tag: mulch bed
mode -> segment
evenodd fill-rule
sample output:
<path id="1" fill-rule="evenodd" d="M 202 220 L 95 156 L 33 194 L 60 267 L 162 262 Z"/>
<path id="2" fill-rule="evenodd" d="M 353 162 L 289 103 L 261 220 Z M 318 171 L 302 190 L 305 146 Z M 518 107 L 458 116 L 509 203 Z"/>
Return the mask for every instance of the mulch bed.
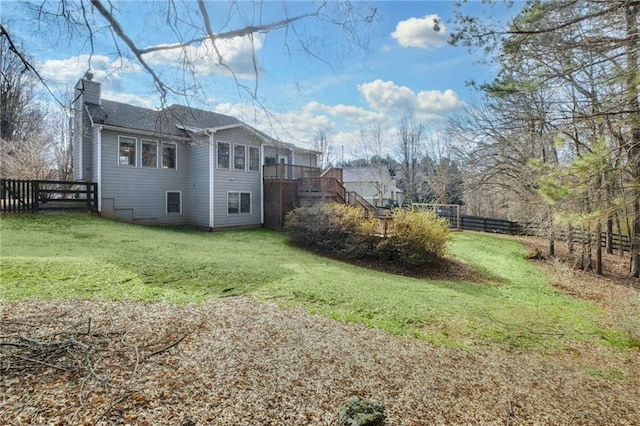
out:
<path id="1" fill-rule="evenodd" d="M 152 425 L 337 425 L 337 406 L 351 395 L 373 398 L 383 402 L 388 425 L 462 424 L 637 425 L 640 413 L 640 358 L 637 352 L 607 350 L 595 347 L 577 347 L 565 353 L 549 355 L 488 350 L 472 353 L 432 346 L 423 341 L 398 337 L 362 326 L 334 321 L 294 309 L 284 309 L 245 296 L 187 305 L 81 300 L 23 301 L 1 305 L 0 424 L 104 425 L 111 424 Z"/>

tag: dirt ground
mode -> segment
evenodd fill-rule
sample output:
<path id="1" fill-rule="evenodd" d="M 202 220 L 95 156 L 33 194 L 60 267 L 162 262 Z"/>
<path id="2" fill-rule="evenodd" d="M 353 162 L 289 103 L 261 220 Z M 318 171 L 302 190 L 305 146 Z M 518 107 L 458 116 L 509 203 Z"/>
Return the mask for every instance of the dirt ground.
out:
<path id="1" fill-rule="evenodd" d="M 162 425 L 337 425 L 337 405 L 353 394 L 382 401 L 388 425 L 481 424 L 520 425 L 640 425 L 640 353 L 585 346 L 550 355 L 489 350 L 471 353 L 459 350 L 436 347 L 425 342 L 394 336 L 358 325 L 347 324 L 244 297 L 217 300 L 197 305 L 176 305 L 161 303 L 100 302 L 87 300 L 29 301 L 0 305 L 0 362 L 0 425 L 88 425 L 99 424 Z M 638 299 L 638 291 L 611 276 L 602 278 L 564 268 L 553 260 L 537 260 L 541 267 L 547 268 L 558 288 L 573 297 L 586 298 L 612 311 L 621 303 Z"/>

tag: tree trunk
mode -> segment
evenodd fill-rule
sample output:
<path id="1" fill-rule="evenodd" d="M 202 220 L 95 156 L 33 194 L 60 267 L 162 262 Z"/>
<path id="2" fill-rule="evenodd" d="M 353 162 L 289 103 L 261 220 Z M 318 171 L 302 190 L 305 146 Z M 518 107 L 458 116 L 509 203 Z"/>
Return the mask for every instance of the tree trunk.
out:
<path id="1" fill-rule="evenodd" d="M 549 208 L 549 217 L 548 221 L 549 231 L 548 233 L 549 237 L 549 248 L 548 255 L 551 257 L 555 257 L 555 234 L 553 220 L 553 212 L 552 208 Z"/>
<path id="2" fill-rule="evenodd" d="M 596 229 L 596 268 L 596 273 L 599 275 L 603 275 L 603 253 L 601 241 L 602 225 L 599 220 Z"/>
<path id="3" fill-rule="evenodd" d="M 627 149 L 632 181 L 640 182 L 640 112 L 640 105 L 637 81 L 638 71 L 638 53 L 639 39 L 637 22 L 639 9 L 637 5 L 628 5 L 625 9 L 626 31 L 630 40 L 627 49 L 627 90 L 630 109 L 632 112 L 630 118 L 632 136 Z M 631 233 L 632 238 L 631 249 L 630 272 L 633 277 L 640 278 L 640 189 L 634 188 L 632 192 L 632 207 L 633 221 Z"/>
<path id="4" fill-rule="evenodd" d="M 609 254 L 613 254 L 613 219 L 610 215 L 607 219 L 606 224 L 606 252 Z"/>

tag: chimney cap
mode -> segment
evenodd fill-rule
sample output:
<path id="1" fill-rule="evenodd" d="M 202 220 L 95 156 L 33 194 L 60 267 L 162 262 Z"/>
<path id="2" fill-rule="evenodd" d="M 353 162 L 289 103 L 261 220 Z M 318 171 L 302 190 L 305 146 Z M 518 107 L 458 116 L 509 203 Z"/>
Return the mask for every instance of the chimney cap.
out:
<path id="1" fill-rule="evenodd" d="M 95 75 L 91 72 L 89 71 L 88 70 L 85 74 L 84 78 L 89 81 L 93 81 L 92 80 L 94 76 Z"/>

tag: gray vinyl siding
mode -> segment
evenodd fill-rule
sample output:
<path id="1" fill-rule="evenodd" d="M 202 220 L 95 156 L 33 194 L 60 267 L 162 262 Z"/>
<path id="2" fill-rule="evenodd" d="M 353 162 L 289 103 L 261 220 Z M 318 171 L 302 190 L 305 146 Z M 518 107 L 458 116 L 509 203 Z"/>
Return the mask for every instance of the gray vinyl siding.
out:
<path id="1" fill-rule="evenodd" d="M 275 163 L 279 163 L 278 158 L 282 156 L 287 158 L 286 164 L 291 164 L 291 150 L 286 148 L 278 148 L 271 146 L 265 146 L 264 151 L 265 161 L 265 165 L 268 158 L 274 159 Z"/>
<path id="2" fill-rule="evenodd" d="M 296 153 L 295 156 L 295 165 L 310 167 L 317 167 L 317 155 L 304 154 L 300 153 Z"/>
<path id="3" fill-rule="evenodd" d="M 101 84 L 97 82 L 84 79 L 81 84 L 82 90 L 83 90 L 82 94 L 83 102 L 85 102 L 100 105 L 101 103 Z"/>
<path id="4" fill-rule="evenodd" d="M 78 180 L 83 179 L 80 157 L 82 140 L 82 129 L 83 113 L 82 115 L 83 103 L 77 98 L 73 104 L 74 111 L 73 118 L 73 129 L 72 150 L 73 172 L 73 179 Z"/>
<path id="5" fill-rule="evenodd" d="M 188 177 L 189 184 L 185 192 L 183 204 L 183 212 L 192 224 L 204 227 L 210 227 L 209 218 L 210 207 L 209 156 L 210 145 L 208 136 L 196 140 L 190 147 L 188 154 L 190 157 L 190 164 Z"/>
<path id="6" fill-rule="evenodd" d="M 217 169 L 217 159 L 214 155 L 214 228 L 238 226 L 260 225 L 262 216 L 261 175 L 259 171 L 233 170 L 233 155 L 230 155 L 230 169 Z M 245 131 L 241 129 L 231 129 L 219 132 L 215 136 L 215 142 L 223 142 L 230 143 L 230 152 L 233 154 L 233 144 L 241 144 L 247 146 L 246 152 L 247 156 L 247 169 L 249 146 L 260 147 L 260 143 L 254 139 Z M 251 193 L 251 214 L 228 214 L 227 196 L 228 192 L 236 192 Z M 217 156 L 217 144 L 214 151 Z"/>
<path id="7" fill-rule="evenodd" d="M 82 148 L 82 175 L 81 179 L 90 180 L 94 174 L 94 164 L 93 160 L 94 156 L 93 152 L 94 148 L 93 137 L 93 132 L 88 115 L 85 110 L 83 114 Z"/>
<path id="8" fill-rule="evenodd" d="M 140 160 L 140 138 L 151 139 L 132 133 L 118 133 L 106 129 L 102 133 L 102 151 L 101 156 L 102 172 L 101 197 L 103 201 L 103 214 L 113 216 L 123 217 L 118 211 L 130 213 L 131 220 L 146 223 L 169 224 L 181 224 L 190 223 L 188 211 L 190 193 L 187 189 L 189 180 L 189 159 L 188 148 L 184 142 L 177 142 L 177 169 L 168 170 L 160 168 L 147 168 L 118 165 L 118 136 L 135 137 L 138 143 L 137 152 L 137 164 Z M 167 214 L 166 191 L 181 192 L 182 214 Z M 160 142 L 164 140 L 152 138 Z M 115 210 L 110 212 L 111 207 Z"/>
<path id="9" fill-rule="evenodd" d="M 91 126 L 89 117 L 81 101 L 76 101 L 73 108 L 78 108 L 81 113 L 74 115 L 73 154 L 73 177 L 77 180 L 91 180 L 94 175 L 93 160 L 94 156 L 93 147 L 93 130 Z"/>

